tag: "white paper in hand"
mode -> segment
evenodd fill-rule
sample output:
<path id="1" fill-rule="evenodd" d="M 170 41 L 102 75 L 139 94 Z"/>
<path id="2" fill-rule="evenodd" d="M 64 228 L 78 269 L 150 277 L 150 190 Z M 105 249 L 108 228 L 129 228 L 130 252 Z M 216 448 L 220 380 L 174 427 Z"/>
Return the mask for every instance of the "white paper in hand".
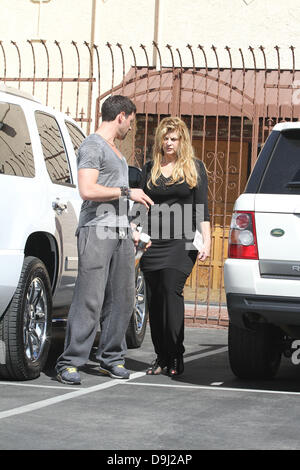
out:
<path id="1" fill-rule="evenodd" d="M 193 242 L 194 247 L 199 251 L 203 248 L 203 238 L 201 232 L 200 232 L 197 230 L 196 230 Z"/>

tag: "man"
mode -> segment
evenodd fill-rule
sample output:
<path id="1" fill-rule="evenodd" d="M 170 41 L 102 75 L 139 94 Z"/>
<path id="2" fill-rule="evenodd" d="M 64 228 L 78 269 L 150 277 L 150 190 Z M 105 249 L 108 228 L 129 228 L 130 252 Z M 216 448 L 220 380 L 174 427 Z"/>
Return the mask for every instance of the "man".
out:
<path id="1" fill-rule="evenodd" d="M 131 128 L 131 124 L 135 117 L 136 107 L 127 97 L 116 95 L 108 98 L 102 105 L 102 123 L 95 133 L 85 139 L 78 151 L 78 184 L 80 194 L 83 200 L 77 233 L 78 239 L 78 276 L 68 318 L 64 352 L 58 359 L 56 367 L 57 379 L 63 383 L 74 384 L 82 382 L 77 368 L 84 365 L 87 361 L 94 342 L 100 319 L 101 333 L 96 357 L 100 364 L 100 373 L 111 377 L 124 379 L 129 378 L 130 373 L 124 366 L 126 350 L 125 336 L 134 305 L 135 292 L 134 257 L 134 245 L 127 216 L 128 198 L 147 207 L 154 202 L 140 189 L 128 189 L 128 167 L 127 162 L 115 145 L 115 139 L 124 139 Z"/>

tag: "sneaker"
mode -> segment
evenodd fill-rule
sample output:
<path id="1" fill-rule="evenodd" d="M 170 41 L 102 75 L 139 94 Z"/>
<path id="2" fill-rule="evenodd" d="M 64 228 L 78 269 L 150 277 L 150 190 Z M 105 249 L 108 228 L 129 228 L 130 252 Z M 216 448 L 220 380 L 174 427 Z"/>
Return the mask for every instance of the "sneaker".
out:
<path id="1" fill-rule="evenodd" d="M 80 375 L 76 367 L 66 367 L 66 368 L 60 371 L 57 375 L 57 380 L 63 383 L 73 385 L 77 384 L 81 384 L 81 380 Z"/>
<path id="2" fill-rule="evenodd" d="M 130 372 L 121 364 L 117 364 L 119 365 L 113 365 L 109 367 L 107 365 L 106 368 L 100 366 L 99 368 L 99 372 L 104 375 L 108 375 L 112 378 L 123 379 L 128 379 L 130 376 Z"/>

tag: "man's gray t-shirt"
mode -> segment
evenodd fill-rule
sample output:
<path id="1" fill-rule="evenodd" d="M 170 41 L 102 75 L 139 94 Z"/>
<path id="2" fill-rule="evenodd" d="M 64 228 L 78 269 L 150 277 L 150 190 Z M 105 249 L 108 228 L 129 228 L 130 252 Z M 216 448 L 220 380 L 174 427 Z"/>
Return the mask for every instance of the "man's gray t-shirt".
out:
<path id="1" fill-rule="evenodd" d="M 98 134 L 95 133 L 88 136 L 79 147 L 77 164 L 79 169 L 86 168 L 93 169 L 97 169 L 99 172 L 97 183 L 107 187 L 115 187 L 128 186 L 128 166 L 125 157 L 120 158 L 113 150 L 107 142 Z M 124 198 L 104 202 L 86 201 L 82 203 L 78 228 L 84 226 L 97 225 L 111 227 L 128 227 L 128 200 Z"/>

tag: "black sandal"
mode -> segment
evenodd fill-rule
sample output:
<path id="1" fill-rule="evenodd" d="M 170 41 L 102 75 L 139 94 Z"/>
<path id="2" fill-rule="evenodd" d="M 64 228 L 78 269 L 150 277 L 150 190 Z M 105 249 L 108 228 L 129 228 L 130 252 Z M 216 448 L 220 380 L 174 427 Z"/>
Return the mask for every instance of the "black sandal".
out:
<path id="1" fill-rule="evenodd" d="M 156 358 L 151 365 L 146 371 L 146 375 L 158 375 L 162 373 L 165 366 L 166 366 L 165 362 L 161 360 L 158 358 Z"/>
<path id="2" fill-rule="evenodd" d="M 181 355 L 171 358 L 170 359 L 168 365 L 168 374 L 171 378 L 172 377 L 182 374 L 184 370 L 184 366 L 183 357 L 182 355 Z"/>

